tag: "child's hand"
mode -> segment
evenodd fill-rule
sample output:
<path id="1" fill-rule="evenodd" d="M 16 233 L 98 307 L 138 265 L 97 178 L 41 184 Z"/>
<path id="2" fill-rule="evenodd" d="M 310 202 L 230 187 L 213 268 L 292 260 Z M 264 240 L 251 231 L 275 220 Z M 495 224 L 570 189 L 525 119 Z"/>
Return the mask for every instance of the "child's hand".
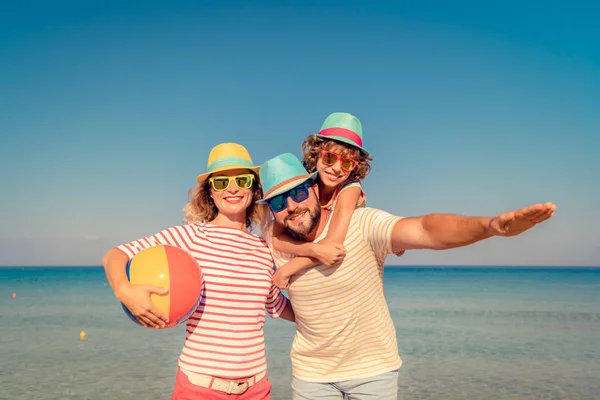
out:
<path id="1" fill-rule="evenodd" d="M 312 257 L 317 259 L 325 265 L 330 266 L 336 265 L 343 260 L 346 254 L 345 249 L 343 245 L 339 243 L 334 243 L 326 240 L 312 244 Z"/>
<path id="2" fill-rule="evenodd" d="M 278 274 L 276 273 L 273 277 L 273 282 L 278 288 L 283 289 L 288 289 L 289 284 L 290 276 L 285 276 L 282 274 Z"/>

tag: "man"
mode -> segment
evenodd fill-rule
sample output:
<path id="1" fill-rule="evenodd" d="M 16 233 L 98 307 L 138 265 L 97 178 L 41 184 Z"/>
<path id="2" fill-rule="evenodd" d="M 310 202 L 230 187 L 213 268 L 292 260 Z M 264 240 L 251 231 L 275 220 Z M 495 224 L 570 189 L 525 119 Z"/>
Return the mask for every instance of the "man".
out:
<path id="1" fill-rule="evenodd" d="M 548 203 L 543 205 L 539 204 L 491 217 L 471 217 L 447 214 L 431 214 L 418 217 L 402 218 L 374 208 L 358 208 L 354 211 L 344 243 L 346 254 L 340 265 L 332 266 L 321 265 L 294 275 L 290 281 L 288 293 L 296 315 L 297 329 L 291 352 L 293 372 L 293 400 L 342 399 L 343 394 L 350 400 L 384 400 L 397 399 L 398 373 L 401 363 L 396 340 L 396 332 L 384 296 L 382 277 L 385 259 L 390 254 L 401 254 L 407 250 L 418 249 L 442 250 L 464 246 L 495 236 L 515 236 L 550 218 L 556 209 L 555 205 Z M 318 241 L 326 236 L 331 212 L 319 208 L 318 188 L 314 181 L 314 174 L 309 174 L 295 155 L 287 153 L 268 160 L 261 166 L 260 177 L 265 195 L 262 201 L 269 204 L 276 224 L 295 238 L 306 241 Z M 284 265 L 293 256 L 275 252 L 270 242 L 270 229 L 263 232 L 272 250 L 277 267 Z"/>

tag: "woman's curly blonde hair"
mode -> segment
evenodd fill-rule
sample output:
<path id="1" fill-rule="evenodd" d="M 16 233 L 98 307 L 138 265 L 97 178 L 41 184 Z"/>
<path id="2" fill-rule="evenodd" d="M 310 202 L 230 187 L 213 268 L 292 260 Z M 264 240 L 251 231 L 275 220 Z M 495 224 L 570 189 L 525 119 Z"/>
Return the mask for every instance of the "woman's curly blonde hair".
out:
<path id="1" fill-rule="evenodd" d="M 370 162 L 373 158 L 360 151 L 357 147 L 338 141 L 331 139 L 327 139 L 319 137 L 314 134 L 309 134 L 302 144 L 303 161 L 303 165 L 309 173 L 316 171 L 317 162 L 321 154 L 321 150 L 331 151 L 340 154 L 342 157 L 354 159 L 358 161 L 356 168 L 350 173 L 348 180 L 354 182 L 363 180 L 369 174 L 371 167 Z"/>
<path id="2" fill-rule="evenodd" d="M 218 210 L 210 194 L 211 187 L 208 179 L 202 184 L 198 184 L 190 189 L 188 195 L 188 202 L 183 209 L 184 215 L 184 220 L 185 224 L 202 223 L 212 222 L 218 215 Z M 267 211 L 265 206 L 255 202 L 263 198 L 262 186 L 257 175 L 252 172 L 254 176 L 254 180 L 252 188 L 252 199 L 250 204 L 246 211 L 246 229 L 264 227 Z"/>

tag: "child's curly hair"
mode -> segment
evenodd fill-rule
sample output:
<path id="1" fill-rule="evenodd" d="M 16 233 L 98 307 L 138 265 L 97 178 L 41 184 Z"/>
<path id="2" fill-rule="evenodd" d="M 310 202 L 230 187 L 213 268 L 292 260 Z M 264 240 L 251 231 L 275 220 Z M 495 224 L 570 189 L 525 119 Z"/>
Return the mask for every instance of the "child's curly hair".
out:
<path id="1" fill-rule="evenodd" d="M 186 224 L 199 223 L 206 223 L 215 219 L 218 214 L 218 210 L 210 194 L 211 185 L 208 179 L 203 184 L 199 184 L 191 188 L 188 195 L 188 202 L 183 209 L 184 215 L 184 221 Z M 256 227 L 257 228 L 264 226 L 267 214 L 264 206 L 255 202 L 263 198 L 263 193 L 262 186 L 257 176 L 253 172 L 254 178 L 254 182 L 252 188 L 252 199 L 250 204 L 246 211 L 246 228 Z"/>
<path id="2" fill-rule="evenodd" d="M 309 134 L 302 144 L 302 151 L 304 159 L 303 164 L 309 173 L 316 171 L 317 162 L 321 154 L 321 150 L 331 151 L 341 155 L 342 157 L 356 159 L 358 163 L 355 169 L 351 171 L 348 180 L 354 182 L 363 180 L 369 174 L 371 167 L 370 162 L 373 158 L 360 151 L 357 147 L 338 141 L 331 139 L 327 139 L 319 137 L 314 134 Z"/>

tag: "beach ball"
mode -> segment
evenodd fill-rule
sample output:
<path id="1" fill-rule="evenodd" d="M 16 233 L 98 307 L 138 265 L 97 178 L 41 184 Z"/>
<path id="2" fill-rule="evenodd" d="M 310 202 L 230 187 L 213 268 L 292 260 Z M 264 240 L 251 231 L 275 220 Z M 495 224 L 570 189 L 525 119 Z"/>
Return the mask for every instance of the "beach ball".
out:
<path id="1" fill-rule="evenodd" d="M 128 280 L 134 285 L 151 285 L 169 289 L 168 293 L 164 295 L 152 293 L 151 298 L 152 304 L 169 317 L 169 322 L 163 329 L 174 327 L 186 321 L 198 307 L 201 301 L 204 284 L 203 276 L 199 264 L 190 253 L 177 247 L 169 245 L 159 245 L 142 250 L 133 257 L 127 265 L 126 272 Z M 122 307 L 129 318 L 137 324 L 142 325 L 122 302 Z"/>

